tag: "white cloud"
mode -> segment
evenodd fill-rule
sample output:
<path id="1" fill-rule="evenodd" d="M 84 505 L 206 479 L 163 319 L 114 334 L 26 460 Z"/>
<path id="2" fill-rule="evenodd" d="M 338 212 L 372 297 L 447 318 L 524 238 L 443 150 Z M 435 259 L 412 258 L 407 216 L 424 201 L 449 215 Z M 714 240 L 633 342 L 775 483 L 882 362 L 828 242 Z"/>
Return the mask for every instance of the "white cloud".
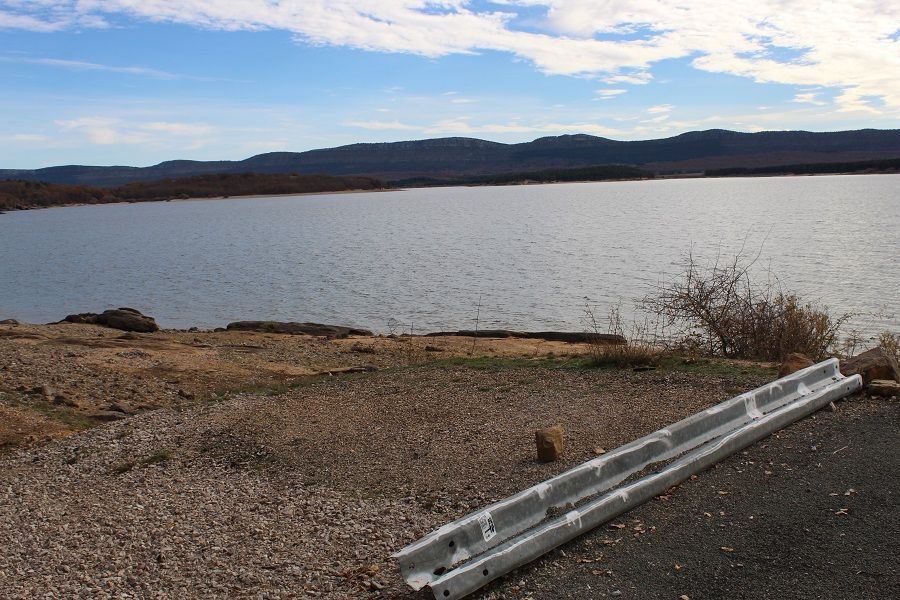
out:
<path id="1" fill-rule="evenodd" d="M 818 93 L 814 92 L 807 92 L 805 93 L 799 93 L 790 101 L 798 103 L 807 103 L 822 106 L 827 105 L 828 103 L 817 99 Z"/>
<path id="2" fill-rule="evenodd" d="M 123 133 L 119 119 L 96 117 L 85 117 L 71 120 L 61 120 L 57 122 L 63 132 L 76 132 L 84 134 L 90 143 L 94 144 L 103 145 L 122 143 L 128 144 L 133 143 L 138 143 L 142 141 L 139 137 Z"/>
<path id="3" fill-rule="evenodd" d="M 674 107 L 668 104 L 663 104 L 665 105 L 660 105 L 648 108 L 647 111 L 648 114 L 654 114 L 667 113 L 671 111 Z"/>
<path id="4" fill-rule="evenodd" d="M 602 90 L 597 90 L 597 94 L 603 99 L 609 99 L 627 92 L 627 90 L 623 89 L 606 89 Z"/>
<path id="5" fill-rule="evenodd" d="M 5 11 L 0 11 L 0 30 L 7 29 L 17 29 L 45 33 L 66 29 L 69 24 L 68 22 L 50 21 L 45 20 L 28 15 L 15 14 Z"/>
<path id="6" fill-rule="evenodd" d="M 602 77 L 602 81 L 608 84 L 615 85 L 623 84 L 634 85 L 644 85 L 650 83 L 653 79 L 651 74 L 645 71 L 640 71 L 627 75 L 617 75 Z"/>
<path id="7" fill-rule="evenodd" d="M 726 0 L 506 0 L 499 2 L 460 0 L 103 0 L 0 0 L 0 27 L 52 32 L 65 27 L 103 27 L 127 18 L 176 23 L 221 30 L 284 30 L 303 43 L 352 47 L 369 51 L 410 53 L 428 57 L 496 50 L 531 62 L 540 72 L 597 78 L 609 83 L 635 85 L 650 82 L 655 64 L 663 60 L 691 58 L 695 69 L 740 76 L 759 82 L 837 88 L 836 102 L 848 110 L 877 110 L 877 104 L 900 108 L 900 40 L 900 15 L 895 2 L 873 0 L 805 2 Z M 526 15 L 529 29 L 516 29 Z M 545 19 L 533 18 L 544 8 Z"/>

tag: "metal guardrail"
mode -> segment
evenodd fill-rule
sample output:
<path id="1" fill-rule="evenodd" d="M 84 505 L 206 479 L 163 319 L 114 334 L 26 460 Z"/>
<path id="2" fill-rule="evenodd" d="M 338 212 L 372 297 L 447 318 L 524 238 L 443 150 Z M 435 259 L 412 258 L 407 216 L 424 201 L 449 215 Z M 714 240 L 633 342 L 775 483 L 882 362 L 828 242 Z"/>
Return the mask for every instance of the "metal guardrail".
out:
<path id="1" fill-rule="evenodd" d="M 840 398 L 862 389 L 860 376 L 843 377 L 837 359 L 830 359 L 745 393 L 675 423 L 440 528 L 394 554 L 404 578 L 416 591 L 428 585 L 437 599 L 457 600 L 492 580 L 536 558 L 563 543 L 627 511 L 728 456 Z M 615 489 L 618 484 L 650 464 L 677 458 L 657 473 Z M 566 513 L 547 521 L 548 508 L 566 509 Z M 574 509 L 574 504 L 602 493 L 604 494 Z"/>

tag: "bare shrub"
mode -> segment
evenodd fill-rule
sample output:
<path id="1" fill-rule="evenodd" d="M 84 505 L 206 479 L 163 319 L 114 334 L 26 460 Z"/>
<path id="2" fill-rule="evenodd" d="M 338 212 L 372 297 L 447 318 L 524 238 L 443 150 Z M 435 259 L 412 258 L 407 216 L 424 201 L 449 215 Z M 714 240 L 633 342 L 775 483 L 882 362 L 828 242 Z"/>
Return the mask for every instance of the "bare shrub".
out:
<path id="1" fill-rule="evenodd" d="M 899 361 L 900 361 L 900 336 L 889 331 L 884 331 L 878 335 L 879 346 L 881 347 Z"/>
<path id="2" fill-rule="evenodd" d="M 688 255 L 683 274 L 667 285 L 660 288 L 655 296 L 647 296 L 642 302 L 644 309 L 657 316 L 669 334 L 671 343 L 678 349 L 714 356 L 780 361 L 787 353 L 800 352 L 817 361 L 831 354 L 837 341 L 840 327 L 850 318 L 849 314 L 832 317 L 825 306 L 802 300 L 796 293 L 783 290 L 777 280 L 770 277 L 763 285 L 751 281 L 750 270 L 757 258 L 747 259 L 740 253 L 726 263 L 719 255 L 704 269 L 692 254 Z"/>
<path id="3" fill-rule="evenodd" d="M 850 358 L 860 353 L 879 346 L 900 361 L 900 336 L 887 328 L 877 335 L 872 335 L 873 331 L 877 329 L 879 323 L 896 321 L 896 315 L 890 313 L 886 305 L 873 313 L 862 326 L 849 328 L 843 333 L 843 337 L 838 346 L 838 356 L 844 359 Z"/>
<path id="4" fill-rule="evenodd" d="M 646 322 L 640 326 L 636 323 L 632 323 L 630 335 L 627 335 L 621 318 L 619 306 L 615 306 L 610 309 L 606 319 L 607 325 L 605 330 L 597 319 L 593 308 L 587 307 L 585 311 L 585 321 L 588 331 L 597 335 L 590 344 L 590 355 L 586 366 L 604 368 L 631 368 L 657 365 L 660 359 L 661 349 L 651 341 L 656 337 L 648 335 L 650 328 Z M 620 336 L 627 343 L 608 343 L 600 334 Z"/>

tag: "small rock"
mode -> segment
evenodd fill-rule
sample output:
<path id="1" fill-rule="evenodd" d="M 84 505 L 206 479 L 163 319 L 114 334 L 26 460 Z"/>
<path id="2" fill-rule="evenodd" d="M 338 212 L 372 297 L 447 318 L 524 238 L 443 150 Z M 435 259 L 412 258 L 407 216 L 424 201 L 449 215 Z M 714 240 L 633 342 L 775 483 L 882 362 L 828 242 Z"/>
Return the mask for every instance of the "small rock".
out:
<path id="1" fill-rule="evenodd" d="M 900 397 L 900 385 L 897 381 L 876 379 L 870 382 L 868 386 L 868 393 L 875 396 L 892 397 L 893 396 Z"/>
<path id="2" fill-rule="evenodd" d="M 799 353 L 791 353 L 786 356 L 779 369 L 778 374 L 778 378 L 783 377 L 815 364 L 810 358 L 803 354 Z"/>
<path id="3" fill-rule="evenodd" d="M 79 403 L 62 394 L 57 394 L 54 398 L 54 403 L 57 404 L 64 405 L 75 408 L 79 408 L 80 407 Z"/>
<path id="4" fill-rule="evenodd" d="M 535 432 L 538 460 L 541 462 L 552 462 L 558 460 L 562 453 L 564 446 L 564 438 L 562 426 L 556 426 L 540 430 Z"/>
<path id="5" fill-rule="evenodd" d="M 128 416 L 121 412 L 108 410 L 98 411 L 86 415 L 87 418 L 94 420 L 106 422 L 116 421 L 126 419 Z"/>
<path id="6" fill-rule="evenodd" d="M 351 346 L 351 352 L 373 354 L 377 353 L 376 348 L 372 345 L 367 345 L 356 343 Z"/>
<path id="7" fill-rule="evenodd" d="M 16 319 L 6 319 L 1 321 L 0 320 L 0 325 L 9 325 L 16 326 L 20 324 Z"/>
<path id="8" fill-rule="evenodd" d="M 45 384 L 32 388 L 32 393 L 37 395 L 41 395 L 50 399 L 56 395 L 55 389 Z"/>
<path id="9" fill-rule="evenodd" d="M 118 401 L 110 405 L 106 410 L 109 411 L 113 411 L 129 415 L 135 414 L 134 408 L 129 404 L 125 402 Z"/>

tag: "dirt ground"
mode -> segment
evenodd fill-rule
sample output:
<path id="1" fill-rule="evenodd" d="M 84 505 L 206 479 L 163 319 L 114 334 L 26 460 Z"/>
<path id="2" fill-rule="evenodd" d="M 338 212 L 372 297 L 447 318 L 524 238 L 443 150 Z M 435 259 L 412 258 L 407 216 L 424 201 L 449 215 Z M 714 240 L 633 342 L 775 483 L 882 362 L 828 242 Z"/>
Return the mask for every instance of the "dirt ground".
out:
<path id="1" fill-rule="evenodd" d="M 344 339 L 238 331 L 196 332 L 169 330 L 145 334 L 130 333 L 93 325 L 73 324 L 35 325 L 0 325 L 0 450 L 67 435 L 102 421 L 109 421 L 160 408 L 207 401 L 231 392 L 290 387 L 317 378 L 349 372 L 382 370 L 461 357 L 525 357 L 581 354 L 590 350 L 586 345 L 527 339 L 476 339 L 464 337 L 354 336 Z"/>

